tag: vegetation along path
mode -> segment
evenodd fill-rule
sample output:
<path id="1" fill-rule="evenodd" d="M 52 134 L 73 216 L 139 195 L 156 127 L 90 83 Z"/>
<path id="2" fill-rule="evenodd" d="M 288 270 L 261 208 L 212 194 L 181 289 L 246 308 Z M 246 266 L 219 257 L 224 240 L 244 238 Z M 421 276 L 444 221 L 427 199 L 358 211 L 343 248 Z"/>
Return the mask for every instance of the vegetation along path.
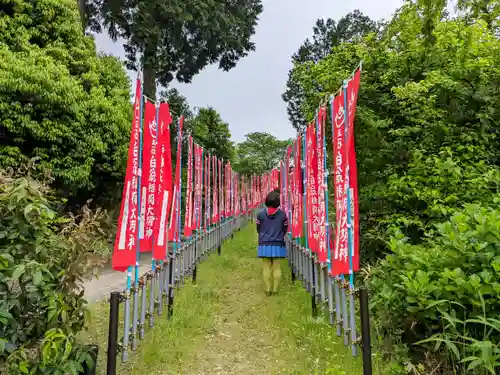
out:
<path id="1" fill-rule="evenodd" d="M 181 374 L 191 375 L 214 374 L 228 375 L 237 374 L 253 375 L 292 374 L 361 374 L 361 360 L 350 357 L 350 352 L 336 336 L 324 319 L 311 319 L 310 298 L 299 283 L 293 286 L 285 259 L 283 263 L 283 279 L 279 296 L 265 297 L 261 279 L 261 262 L 256 257 L 256 233 L 253 225 L 249 225 L 236 234 L 233 240 L 228 241 L 223 248 L 221 256 L 212 255 L 199 266 L 197 286 L 189 283 L 182 288 L 175 302 L 174 317 L 170 322 L 164 317 L 158 318 L 154 329 L 150 330 L 136 353 L 132 355 L 130 361 L 119 370 L 120 374 L 154 375 Z M 89 338 L 105 348 L 107 321 L 105 304 L 97 304 L 93 310 L 94 318 Z M 104 362 L 99 364 L 99 374 L 104 374 Z"/>

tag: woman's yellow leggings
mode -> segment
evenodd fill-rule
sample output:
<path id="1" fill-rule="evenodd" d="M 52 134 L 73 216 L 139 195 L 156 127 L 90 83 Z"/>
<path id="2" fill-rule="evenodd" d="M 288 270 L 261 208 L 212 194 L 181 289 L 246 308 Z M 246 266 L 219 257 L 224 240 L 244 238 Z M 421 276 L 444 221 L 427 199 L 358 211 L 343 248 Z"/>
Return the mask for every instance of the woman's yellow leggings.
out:
<path id="1" fill-rule="evenodd" d="M 271 279 L 273 280 L 273 284 L 272 291 L 277 293 L 281 276 L 280 259 L 263 258 L 263 271 L 264 281 L 266 292 L 271 292 Z"/>

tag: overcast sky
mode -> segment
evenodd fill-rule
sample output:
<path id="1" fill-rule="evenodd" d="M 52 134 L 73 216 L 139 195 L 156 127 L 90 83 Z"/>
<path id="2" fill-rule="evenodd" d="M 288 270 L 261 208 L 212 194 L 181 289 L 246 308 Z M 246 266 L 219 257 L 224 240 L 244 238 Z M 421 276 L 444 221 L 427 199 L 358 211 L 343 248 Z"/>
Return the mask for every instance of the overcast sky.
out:
<path id="1" fill-rule="evenodd" d="M 403 0 L 353 0 L 349 1 L 321 0 L 263 0 L 264 10 L 260 17 L 253 40 L 256 44 L 256 50 L 240 61 L 237 66 L 228 72 L 219 71 L 216 66 L 209 66 L 192 80 L 192 84 L 181 84 L 174 82 L 172 86 L 177 87 L 182 94 L 186 96 L 191 106 L 201 107 L 210 105 L 215 108 L 229 125 L 233 140 L 238 142 L 244 140 L 245 133 L 260 131 L 268 132 L 282 139 L 293 137 L 295 133 L 287 118 L 286 106 L 281 97 L 285 89 L 288 72 L 292 66 L 290 58 L 307 37 L 311 36 L 313 26 L 318 18 L 332 18 L 336 20 L 357 8 L 374 20 L 387 19 L 402 4 Z M 104 35 L 98 35 L 96 39 L 99 50 L 124 59 L 123 47 L 119 42 L 114 43 Z M 129 72 L 130 78 L 135 77 L 136 73 Z"/>

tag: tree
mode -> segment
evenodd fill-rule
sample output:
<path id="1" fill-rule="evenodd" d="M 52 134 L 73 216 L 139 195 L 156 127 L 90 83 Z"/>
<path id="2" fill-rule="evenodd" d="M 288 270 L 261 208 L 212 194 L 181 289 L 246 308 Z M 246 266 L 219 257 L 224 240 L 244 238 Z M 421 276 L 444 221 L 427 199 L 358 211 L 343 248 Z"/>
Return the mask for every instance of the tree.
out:
<path id="1" fill-rule="evenodd" d="M 234 67 L 239 59 L 255 49 L 255 44 L 249 40 L 254 33 L 257 20 L 263 8 L 260 0 L 240 0 L 236 1 L 218 0 L 205 1 L 199 0 L 178 0 L 174 1 L 160 0 L 132 1 L 118 0 L 86 0 L 86 9 L 98 8 L 100 12 L 94 17 L 87 13 L 87 17 L 99 21 L 115 41 L 119 37 L 125 40 L 124 46 L 127 58 L 127 67 L 137 70 L 143 68 L 145 94 L 151 98 L 155 98 L 157 83 L 166 86 L 175 78 L 180 82 L 188 82 L 208 64 L 218 63 L 219 68 L 226 71 Z M 102 27 L 94 20 L 92 24 L 95 30 L 100 31 Z"/>
<path id="2" fill-rule="evenodd" d="M 176 88 L 169 88 L 171 89 L 164 90 L 160 93 L 160 97 L 161 101 L 169 102 L 170 111 L 172 115 L 173 121 L 175 124 L 182 114 L 186 119 L 191 119 L 193 116 L 193 112 L 188 102 L 186 97 L 181 94 Z"/>
<path id="3" fill-rule="evenodd" d="M 459 0 L 457 3 L 458 10 L 462 12 L 465 19 L 470 23 L 479 20 L 485 22 L 489 30 L 499 37 L 500 35 L 500 2 L 497 0 Z"/>
<path id="4" fill-rule="evenodd" d="M 268 133 L 262 132 L 254 132 L 246 135 L 244 141 L 238 144 L 236 149 L 237 157 L 237 161 L 234 169 L 242 175 L 250 175 L 255 174 L 259 175 L 274 168 L 279 167 L 279 162 L 283 157 L 287 147 L 290 143 L 290 140 L 280 140 Z"/>
<path id="5" fill-rule="evenodd" d="M 0 168 L 17 168 L 29 159 L 37 158 L 35 177 L 50 173 L 54 180 L 52 185 L 59 195 L 69 198 L 71 205 L 81 205 L 92 197 L 98 197 L 102 201 L 120 197 L 120 185 L 123 179 L 131 120 L 130 85 L 124 68 L 116 58 L 104 55 L 97 55 L 93 39 L 81 34 L 77 8 L 71 0 L 41 0 L 35 2 L 20 0 L 2 4 L 0 15 L 0 119 L 2 139 L 0 146 Z"/>
<path id="6" fill-rule="evenodd" d="M 202 146 L 203 146 L 205 151 L 220 158 L 222 158 L 226 161 L 233 161 L 235 152 L 233 143 L 230 139 L 231 135 L 228 124 L 222 121 L 220 114 L 216 110 L 211 107 L 197 109 L 198 111 L 192 122 L 192 133 L 195 140 Z"/>
<path id="7" fill-rule="evenodd" d="M 192 135 L 195 142 L 204 148 L 204 150 L 212 154 L 227 160 L 233 160 L 234 156 L 234 145 L 230 139 L 231 135 L 228 124 L 222 121 L 220 114 L 213 107 L 194 109 L 190 107 L 186 97 L 179 93 L 178 89 L 172 88 L 161 92 L 161 99 L 168 102 L 172 114 L 174 126 L 171 126 L 172 154 L 176 155 L 177 122 L 182 114 L 184 117 L 183 140 L 187 139 L 188 134 Z M 183 157 L 187 156 L 187 147 L 184 147 Z"/>
<path id="8" fill-rule="evenodd" d="M 341 18 L 337 24 L 332 18 L 322 19 L 318 19 L 313 29 L 312 42 L 308 37 L 292 57 L 294 67 L 289 71 L 286 91 L 282 96 L 283 100 L 287 103 L 287 112 L 292 125 L 298 130 L 305 126 L 307 119 L 303 117 L 301 108 L 304 94 L 296 76 L 296 71 L 295 66 L 302 64 L 308 61 L 312 61 L 316 63 L 328 55 L 331 51 L 333 47 L 345 42 L 353 42 L 367 34 L 373 32 L 377 32 L 380 28 L 381 24 L 373 21 L 358 10 L 354 11 Z"/>

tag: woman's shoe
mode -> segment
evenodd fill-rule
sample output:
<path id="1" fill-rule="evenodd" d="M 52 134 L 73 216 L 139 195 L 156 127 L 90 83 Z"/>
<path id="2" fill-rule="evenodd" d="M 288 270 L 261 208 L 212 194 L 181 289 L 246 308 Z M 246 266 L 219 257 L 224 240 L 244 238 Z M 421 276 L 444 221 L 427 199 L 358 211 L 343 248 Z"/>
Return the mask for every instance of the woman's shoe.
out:
<path id="1" fill-rule="evenodd" d="M 272 295 L 272 292 L 268 291 L 265 291 L 265 295 L 269 297 L 270 296 Z"/>

